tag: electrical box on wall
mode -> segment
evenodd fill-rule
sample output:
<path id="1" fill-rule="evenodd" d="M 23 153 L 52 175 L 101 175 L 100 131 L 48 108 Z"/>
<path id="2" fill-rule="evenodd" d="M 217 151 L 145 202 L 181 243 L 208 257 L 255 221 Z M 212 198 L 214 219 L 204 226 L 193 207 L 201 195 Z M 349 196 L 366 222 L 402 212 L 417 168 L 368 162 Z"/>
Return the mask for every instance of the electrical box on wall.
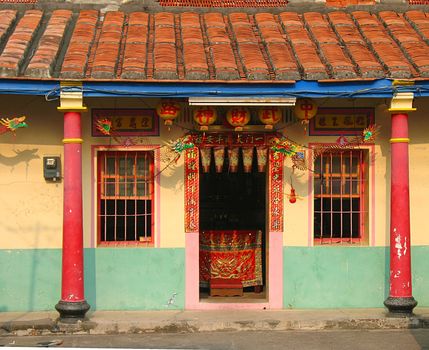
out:
<path id="1" fill-rule="evenodd" d="M 59 156 L 45 156 L 47 157 L 43 157 L 43 164 L 44 176 L 45 180 L 50 181 L 60 181 L 61 177 L 61 161 Z"/>

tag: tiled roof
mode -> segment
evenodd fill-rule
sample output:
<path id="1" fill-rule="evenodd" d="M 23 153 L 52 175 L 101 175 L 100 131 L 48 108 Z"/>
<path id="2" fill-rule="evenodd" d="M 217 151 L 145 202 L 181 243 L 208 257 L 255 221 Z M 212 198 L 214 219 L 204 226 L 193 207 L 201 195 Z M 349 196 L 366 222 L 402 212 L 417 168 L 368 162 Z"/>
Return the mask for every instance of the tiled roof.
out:
<path id="1" fill-rule="evenodd" d="M 197 13 L 193 12 L 176 13 L 168 12 L 151 13 L 139 12 L 109 12 L 104 15 L 95 10 L 82 10 L 77 13 L 67 10 L 58 10 L 48 13 L 38 10 L 29 10 L 22 13 L 10 9 L 0 11 L 0 78 L 123 80 L 128 81 L 242 81 L 332 80 L 378 78 L 429 78 L 429 13 L 414 10 L 402 14 L 390 11 L 373 14 L 363 11 L 348 12 L 336 11 L 325 14 L 314 12 L 300 14 L 293 12 L 268 13 L 262 12 L 251 14 L 240 12 L 226 14 L 218 12 Z"/>
<path id="2" fill-rule="evenodd" d="M 161 6 L 184 7 L 197 7 L 220 8 L 256 8 L 279 7 L 283 7 L 287 5 L 288 1 L 286 0 L 157 0 Z"/>
<path id="3" fill-rule="evenodd" d="M 338 7 L 344 7 L 358 5 L 375 5 L 376 1 L 374 0 L 326 0 L 326 4 L 327 6 Z"/>

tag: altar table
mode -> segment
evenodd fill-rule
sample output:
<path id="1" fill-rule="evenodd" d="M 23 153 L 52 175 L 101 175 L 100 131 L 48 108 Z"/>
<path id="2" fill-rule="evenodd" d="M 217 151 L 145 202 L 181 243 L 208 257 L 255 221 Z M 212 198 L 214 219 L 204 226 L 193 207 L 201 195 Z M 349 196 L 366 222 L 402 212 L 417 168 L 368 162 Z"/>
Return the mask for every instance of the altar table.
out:
<path id="1" fill-rule="evenodd" d="M 210 279 L 236 279 L 241 280 L 243 287 L 256 286 L 262 286 L 262 260 L 261 256 L 262 246 L 262 232 L 259 230 L 222 230 L 218 231 L 213 230 L 209 231 L 204 231 L 200 233 L 200 249 L 199 253 L 200 273 L 200 286 L 208 288 Z"/>

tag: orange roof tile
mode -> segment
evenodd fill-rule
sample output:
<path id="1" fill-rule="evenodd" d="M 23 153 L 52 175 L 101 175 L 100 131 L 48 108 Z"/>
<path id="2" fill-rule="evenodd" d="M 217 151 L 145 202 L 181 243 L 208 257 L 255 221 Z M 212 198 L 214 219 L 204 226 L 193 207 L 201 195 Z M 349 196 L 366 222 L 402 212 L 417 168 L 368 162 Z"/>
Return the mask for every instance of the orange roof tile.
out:
<path id="1" fill-rule="evenodd" d="M 36 79 L 59 79 L 145 81 L 226 81 L 248 82 L 253 81 L 332 80 L 378 78 L 429 78 L 429 16 L 426 12 L 414 10 L 402 14 L 386 10 L 377 14 L 364 11 L 345 12 L 337 11 L 327 13 L 313 12 L 301 13 L 291 12 L 269 13 L 260 11 L 255 14 L 236 12 L 226 14 L 216 11 L 201 13 L 193 11 L 175 13 L 166 11 L 155 13 L 136 12 L 128 13 L 118 11 L 103 13 L 93 10 L 82 10 L 77 13 L 67 10 L 56 10 L 50 13 L 39 10 L 18 11 L 0 9 L 0 78 L 26 77 Z"/>
<path id="2" fill-rule="evenodd" d="M 31 44 L 41 21 L 43 13 L 38 10 L 30 10 L 25 12 L 23 16 L 17 24 L 13 32 L 10 36 L 3 51 L 0 56 L 0 62 L 1 76 L 12 77 L 20 75 L 20 69 L 25 61 Z"/>

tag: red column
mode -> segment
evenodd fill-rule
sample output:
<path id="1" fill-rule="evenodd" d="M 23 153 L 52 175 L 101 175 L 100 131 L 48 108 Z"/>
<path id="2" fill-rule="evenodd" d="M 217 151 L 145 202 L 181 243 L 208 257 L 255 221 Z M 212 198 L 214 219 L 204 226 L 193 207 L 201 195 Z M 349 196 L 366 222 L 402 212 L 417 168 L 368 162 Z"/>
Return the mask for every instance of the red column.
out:
<path id="1" fill-rule="evenodd" d="M 61 299 L 55 307 L 60 314 L 60 318 L 65 321 L 73 321 L 83 318 L 90 307 L 87 303 L 84 297 L 83 249 L 82 201 L 82 160 L 81 115 L 79 112 L 64 112 L 64 178 L 63 233 L 62 268 L 62 286 Z"/>
<path id="2" fill-rule="evenodd" d="M 402 314 L 410 314 L 417 303 L 412 295 L 411 272 L 410 217 L 409 192 L 409 170 L 408 147 L 409 140 L 408 135 L 408 114 L 399 112 L 392 114 L 391 129 L 391 170 L 390 237 L 390 291 L 389 296 L 384 303 L 391 313 Z"/>

